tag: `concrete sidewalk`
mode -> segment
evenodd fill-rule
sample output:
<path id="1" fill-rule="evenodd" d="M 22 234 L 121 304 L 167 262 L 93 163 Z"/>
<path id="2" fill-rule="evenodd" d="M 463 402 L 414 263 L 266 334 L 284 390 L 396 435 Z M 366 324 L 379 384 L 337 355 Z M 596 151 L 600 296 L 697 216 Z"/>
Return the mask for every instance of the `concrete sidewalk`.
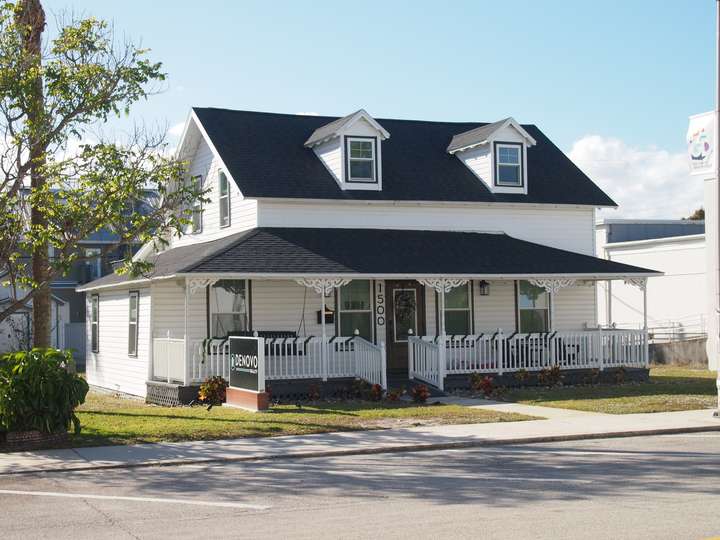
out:
<path id="1" fill-rule="evenodd" d="M 500 444 L 511 444 L 702 431 L 720 431 L 720 420 L 713 418 L 711 410 L 622 415 L 602 414 L 517 404 L 453 398 L 443 398 L 439 400 L 481 408 L 532 415 L 546 418 L 528 421 L 480 424 L 429 426 L 412 428 L 265 438 L 147 444 L 40 451 L 0 454 L 0 475 L 48 471 L 132 467 L 220 461 L 274 459 L 456 448 Z"/>

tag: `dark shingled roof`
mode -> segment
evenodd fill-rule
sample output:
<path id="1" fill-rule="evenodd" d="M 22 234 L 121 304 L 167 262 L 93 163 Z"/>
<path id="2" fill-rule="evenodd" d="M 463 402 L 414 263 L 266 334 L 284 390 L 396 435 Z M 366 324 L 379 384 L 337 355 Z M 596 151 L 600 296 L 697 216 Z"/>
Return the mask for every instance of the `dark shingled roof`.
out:
<path id="1" fill-rule="evenodd" d="M 211 242 L 172 249 L 157 256 L 154 276 L 194 273 L 295 274 L 448 275 L 526 275 L 549 276 L 557 274 L 602 275 L 619 276 L 657 273 L 650 270 L 528 242 L 504 234 L 459 232 L 364 229 L 264 228 L 257 228 Z M 91 287 L 121 282 L 124 278 L 117 276 L 107 276 L 84 286 Z"/>
<path id="2" fill-rule="evenodd" d="M 534 124 L 522 126 L 538 143 L 527 151 L 528 173 L 528 194 L 493 194 L 456 156 L 448 154 L 446 150 L 454 136 L 488 124 L 482 123 L 463 123 L 376 119 L 392 136 L 382 143 L 383 191 L 342 190 L 314 152 L 303 145 L 314 131 L 338 119 L 334 117 L 325 117 L 252 112 L 210 108 L 193 109 L 245 197 L 363 200 L 493 202 L 569 204 L 599 206 L 616 206 L 613 200 L 597 186 L 558 148 Z"/>
<path id="3" fill-rule="evenodd" d="M 357 113 L 361 112 L 361 109 L 351 114 L 333 121 L 316 129 L 310 136 L 304 144 L 309 146 L 326 138 L 333 135 L 352 119 Z"/>
<path id="4" fill-rule="evenodd" d="M 447 148 L 447 152 L 452 152 L 473 144 L 486 140 L 489 136 L 503 125 L 509 118 L 505 118 L 505 119 L 470 130 L 453 136 L 451 141 Z"/>

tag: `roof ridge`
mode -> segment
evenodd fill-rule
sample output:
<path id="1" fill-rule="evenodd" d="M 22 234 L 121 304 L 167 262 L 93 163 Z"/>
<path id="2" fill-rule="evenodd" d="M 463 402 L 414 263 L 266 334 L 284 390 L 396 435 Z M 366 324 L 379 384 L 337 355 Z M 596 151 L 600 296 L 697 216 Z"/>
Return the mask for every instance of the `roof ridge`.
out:
<path id="1" fill-rule="evenodd" d="M 326 119 L 332 121 L 340 120 L 351 116 L 364 109 L 359 109 L 347 115 L 342 116 L 332 115 L 314 115 L 294 113 L 288 113 L 268 111 L 259 111 L 243 109 L 235 109 L 223 107 L 210 107 L 192 106 L 191 110 L 206 110 L 223 111 L 225 112 L 287 117 L 291 118 L 302 117 L 316 119 Z M 496 122 L 472 120 L 433 120 L 398 118 L 386 118 L 372 117 L 379 122 L 384 121 L 426 123 L 433 124 L 455 124 L 459 125 L 466 124 L 479 124 L 475 127 L 483 127 Z M 519 123 L 522 127 L 529 126 L 538 127 L 533 123 Z M 511 117 L 506 117 L 504 120 Z"/>

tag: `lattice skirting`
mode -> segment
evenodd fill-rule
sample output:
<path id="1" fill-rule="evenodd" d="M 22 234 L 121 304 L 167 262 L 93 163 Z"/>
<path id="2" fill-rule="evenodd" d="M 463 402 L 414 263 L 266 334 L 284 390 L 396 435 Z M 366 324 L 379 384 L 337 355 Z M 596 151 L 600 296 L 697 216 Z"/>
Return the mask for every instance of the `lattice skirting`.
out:
<path id="1" fill-rule="evenodd" d="M 183 386 L 175 384 L 153 381 L 147 381 L 146 385 L 147 389 L 146 402 L 158 405 L 167 406 L 172 406 L 187 405 L 197 399 L 199 386 Z"/>

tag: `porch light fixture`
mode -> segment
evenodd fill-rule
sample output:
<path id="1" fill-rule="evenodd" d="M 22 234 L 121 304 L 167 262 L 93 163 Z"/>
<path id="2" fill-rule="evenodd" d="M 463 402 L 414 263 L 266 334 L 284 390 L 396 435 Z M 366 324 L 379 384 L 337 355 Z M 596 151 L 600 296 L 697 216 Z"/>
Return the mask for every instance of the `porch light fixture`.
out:
<path id="1" fill-rule="evenodd" d="M 482 280 L 478 282 L 478 291 L 480 296 L 488 296 L 489 294 L 489 284 L 486 280 Z"/>

